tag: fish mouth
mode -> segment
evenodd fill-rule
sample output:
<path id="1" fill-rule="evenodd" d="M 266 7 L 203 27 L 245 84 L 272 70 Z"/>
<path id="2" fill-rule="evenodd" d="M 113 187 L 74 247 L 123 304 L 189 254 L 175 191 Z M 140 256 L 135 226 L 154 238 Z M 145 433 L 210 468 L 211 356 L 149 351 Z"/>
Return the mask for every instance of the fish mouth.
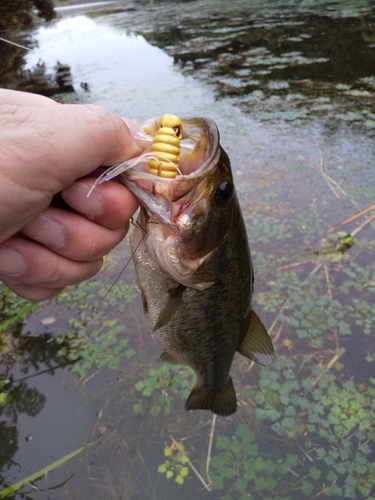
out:
<path id="1" fill-rule="evenodd" d="M 187 216 L 186 211 L 204 200 L 206 193 L 206 180 L 217 165 L 221 152 L 219 142 L 219 133 L 215 122 L 209 118 L 186 118 L 181 120 L 183 125 L 179 164 L 175 178 L 166 178 L 149 172 L 149 161 L 140 161 L 119 176 L 120 182 L 126 186 L 146 209 L 149 215 L 171 231 L 175 231 L 177 221 L 183 221 Z M 147 151 L 142 156 L 147 159 L 153 154 Z"/>

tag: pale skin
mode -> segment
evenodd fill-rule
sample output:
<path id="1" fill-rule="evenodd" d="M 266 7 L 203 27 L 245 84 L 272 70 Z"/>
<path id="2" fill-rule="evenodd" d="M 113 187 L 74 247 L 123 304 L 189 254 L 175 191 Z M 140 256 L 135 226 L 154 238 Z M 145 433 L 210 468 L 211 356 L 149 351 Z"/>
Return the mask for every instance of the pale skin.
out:
<path id="1" fill-rule="evenodd" d="M 137 208 L 137 201 L 125 187 L 114 181 L 109 181 L 97 186 L 90 197 L 85 197 L 96 179 L 92 174 L 99 166 L 109 166 L 142 154 L 145 144 L 133 137 L 142 130 L 135 122 L 117 117 L 105 109 L 94 105 L 62 105 L 42 96 L 8 90 L 0 89 L 0 280 L 17 295 L 32 301 L 41 301 L 55 296 L 67 286 L 78 283 L 95 275 L 101 268 L 104 256 L 125 237 L 129 227 L 129 220 Z M 69 207 L 50 206 L 55 196 L 59 194 Z"/>

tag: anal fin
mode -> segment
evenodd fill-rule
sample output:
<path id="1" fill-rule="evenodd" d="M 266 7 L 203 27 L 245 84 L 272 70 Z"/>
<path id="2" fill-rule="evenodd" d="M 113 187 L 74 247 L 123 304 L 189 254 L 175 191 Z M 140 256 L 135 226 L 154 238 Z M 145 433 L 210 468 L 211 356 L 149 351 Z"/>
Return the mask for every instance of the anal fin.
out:
<path id="1" fill-rule="evenodd" d="M 159 356 L 158 361 L 164 362 L 174 365 L 182 364 L 181 363 L 175 355 L 169 351 L 164 350 L 160 357 Z"/>
<path id="2" fill-rule="evenodd" d="M 264 366 L 270 365 L 273 361 L 275 356 L 272 341 L 266 329 L 261 321 L 254 311 L 250 311 L 244 325 L 244 331 L 239 346 L 237 347 L 237 351 L 246 357 Z"/>
<path id="3" fill-rule="evenodd" d="M 232 379 L 229 377 L 226 386 L 219 390 L 215 391 L 205 391 L 201 389 L 196 385 L 191 392 L 186 402 L 185 407 L 186 410 L 195 410 L 199 409 L 204 410 L 209 410 L 213 413 L 222 416 L 228 416 L 236 412 L 237 406 L 237 401 Z"/>

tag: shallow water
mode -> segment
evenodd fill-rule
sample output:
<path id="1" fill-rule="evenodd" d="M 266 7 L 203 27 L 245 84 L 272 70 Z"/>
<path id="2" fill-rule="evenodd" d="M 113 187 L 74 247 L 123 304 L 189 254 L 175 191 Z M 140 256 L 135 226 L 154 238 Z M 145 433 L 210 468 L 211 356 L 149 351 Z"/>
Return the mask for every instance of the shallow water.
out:
<path id="1" fill-rule="evenodd" d="M 116 6 L 64 10 L 55 22 L 34 32 L 39 46 L 25 58 L 29 69 L 41 60 L 49 72 L 58 61 L 70 67 L 75 92 L 55 95 L 59 101 L 93 102 L 139 121 L 169 112 L 184 116 L 211 116 L 218 124 L 222 144 L 230 156 L 248 230 L 256 276 L 255 308 L 270 329 L 279 358 L 271 368 L 252 367 L 238 355 L 232 370 L 239 401 L 239 411 L 228 419 L 218 418 L 215 426 L 209 474 L 213 491 L 206 489 L 189 463 L 184 463 L 184 453 L 169 447 L 176 441 L 184 444 L 186 455 L 207 484 L 206 461 L 213 415 L 205 412 L 186 412 L 182 407 L 194 380 L 189 371 L 156 363 L 161 350 L 150 340 L 139 297 L 133 288 L 134 272 L 130 265 L 103 305 L 99 302 L 104 290 L 114 279 L 129 255 L 127 240 L 114 250 L 106 267 L 91 284 L 79 287 L 30 315 L 22 330 L 17 328 L 3 364 L 13 400 L 1 410 L 1 477 L 10 485 L 85 444 L 85 451 L 42 479 L 14 494 L 12 498 L 49 499 L 112 499 L 223 498 L 228 499 L 375 498 L 374 441 L 374 335 L 375 301 L 374 230 L 370 223 L 361 227 L 366 215 L 341 228 L 354 233 L 355 244 L 345 253 L 313 254 L 327 229 L 374 201 L 375 67 L 375 10 L 371 1 L 271 2 L 235 2 L 162 3 L 150 5 L 116 2 Z M 55 339 L 73 332 L 80 337 L 82 359 L 72 367 L 52 368 L 65 364 L 69 355 Z M 188 473 L 181 486 L 174 480 L 185 466 Z M 121 354 L 113 353 L 122 340 Z"/>

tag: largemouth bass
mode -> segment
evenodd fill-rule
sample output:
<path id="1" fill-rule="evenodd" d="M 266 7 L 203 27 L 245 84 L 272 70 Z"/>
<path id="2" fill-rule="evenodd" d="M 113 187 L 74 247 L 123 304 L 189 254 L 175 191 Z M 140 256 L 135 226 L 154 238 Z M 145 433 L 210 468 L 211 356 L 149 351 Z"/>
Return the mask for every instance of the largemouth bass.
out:
<path id="1" fill-rule="evenodd" d="M 229 158 L 220 145 L 218 129 L 214 121 L 207 118 L 182 119 L 183 133 L 187 147 L 182 147 L 176 178 L 165 178 L 149 173 L 147 162 L 141 163 L 121 175 L 121 181 L 139 200 L 141 208 L 137 223 L 131 234 L 131 246 L 145 313 L 149 315 L 152 327 L 152 336 L 164 349 L 160 360 L 174 364 L 184 364 L 193 368 L 197 379 L 185 406 L 187 410 L 205 409 L 226 417 L 236 411 L 237 402 L 230 371 L 236 351 L 262 365 L 269 365 L 274 359 L 273 345 L 265 327 L 252 309 L 252 299 L 254 276 L 246 230 L 234 186 Z"/>

